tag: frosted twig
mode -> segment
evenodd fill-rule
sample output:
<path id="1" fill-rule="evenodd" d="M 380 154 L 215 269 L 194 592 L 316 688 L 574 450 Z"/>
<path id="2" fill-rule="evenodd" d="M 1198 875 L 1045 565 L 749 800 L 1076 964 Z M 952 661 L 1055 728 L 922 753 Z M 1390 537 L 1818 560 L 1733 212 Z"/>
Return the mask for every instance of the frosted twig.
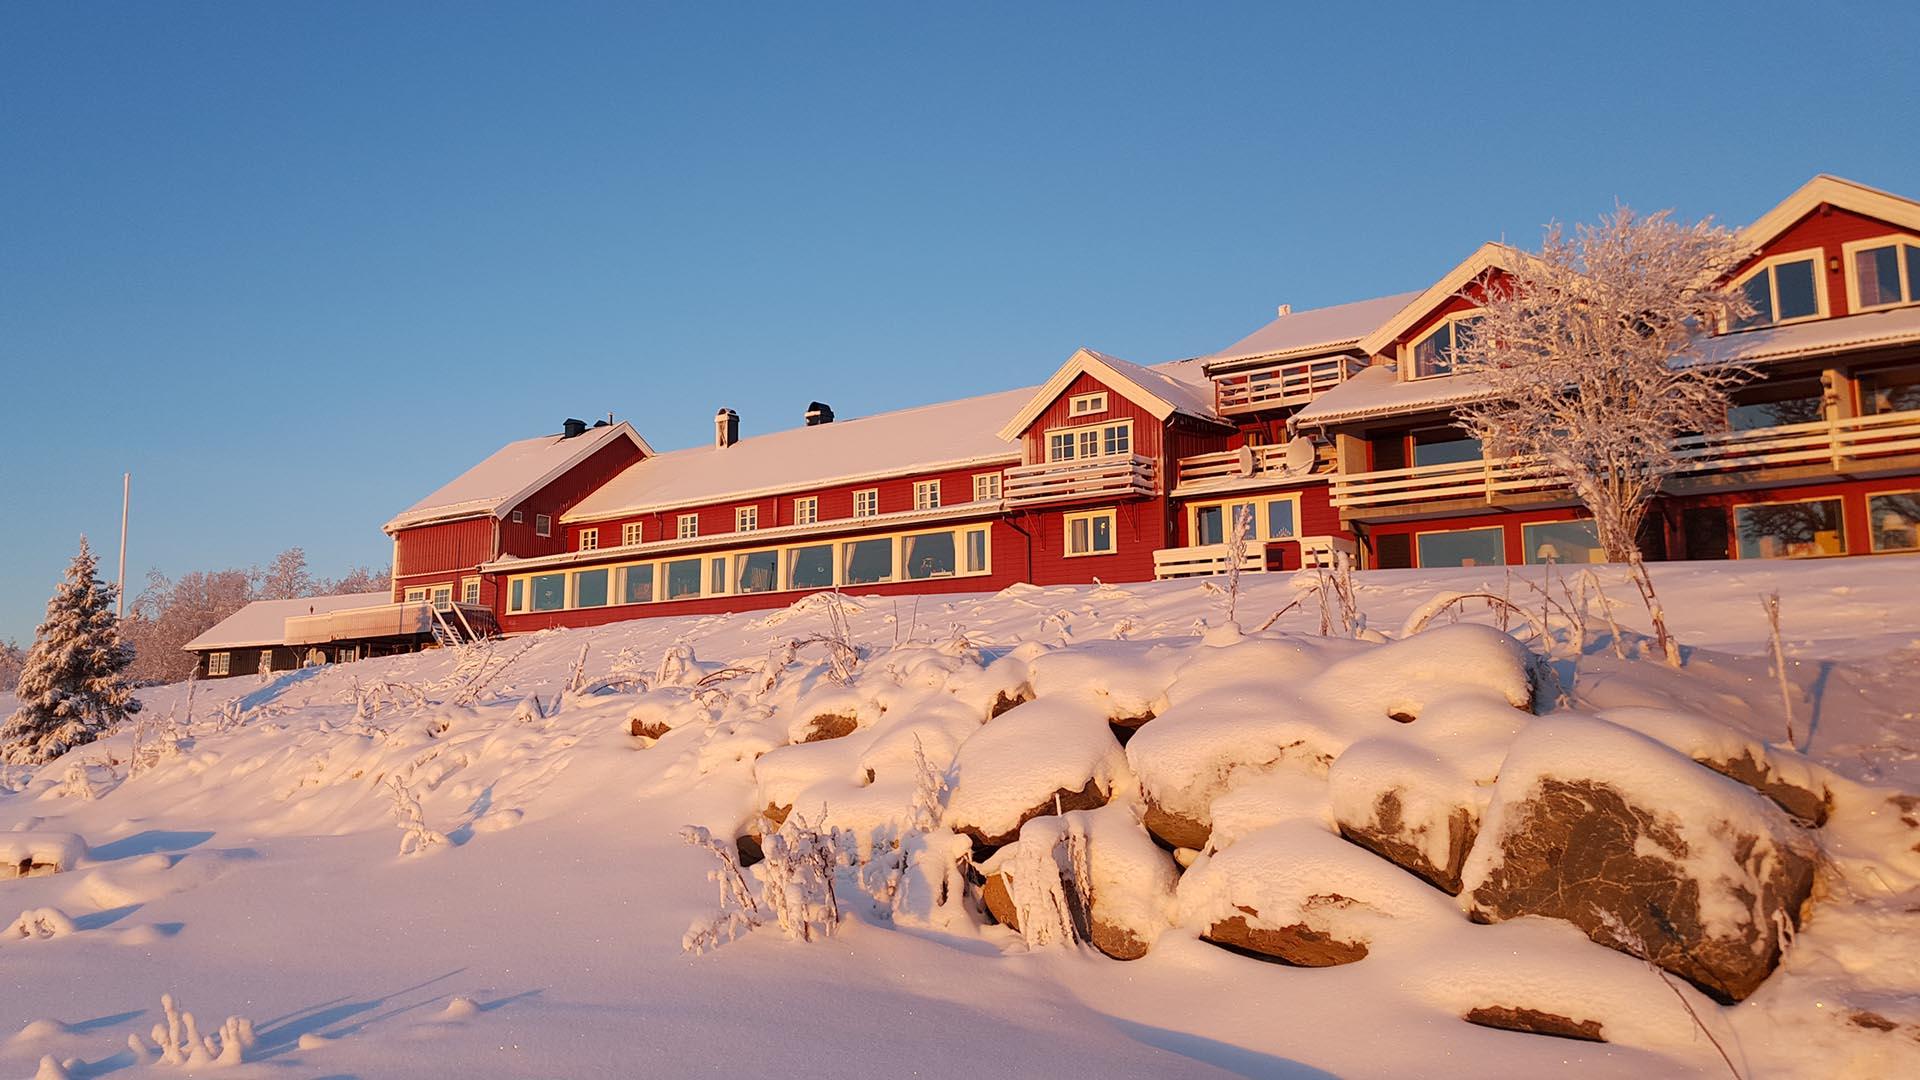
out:
<path id="1" fill-rule="evenodd" d="M 1787 672 L 1780 625 L 1780 594 L 1776 591 L 1760 597 L 1769 624 L 1772 659 L 1782 703 L 1785 722 L 1787 746 L 1797 749 L 1793 703 L 1790 683 Z"/>

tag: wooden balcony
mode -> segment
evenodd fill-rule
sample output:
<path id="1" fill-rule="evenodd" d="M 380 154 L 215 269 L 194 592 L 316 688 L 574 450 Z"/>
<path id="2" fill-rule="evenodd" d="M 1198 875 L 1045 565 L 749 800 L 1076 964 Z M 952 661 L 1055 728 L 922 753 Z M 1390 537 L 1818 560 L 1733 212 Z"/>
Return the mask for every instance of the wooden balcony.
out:
<path id="1" fill-rule="evenodd" d="M 1823 465 L 1841 473 L 1877 458 L 1920 453 L 1920 410 L 1687 437 L 1675 444 L 1682 463 L 1677 476 L 1695 476 L 1736 470 Z M 1499 458 L 1334 476 L 1330 500 L 1335 507 L 1352 508 L 1473 498 L 1492 502 L 1502 496 L 1562 488 L 1565 484 L 1538 462 L 1519 458 Z"/>
<path id="2" fill-rule="evenodd" d="M 1334 567 L 1337 553 L 1344 553 L 1351 562 L 1356 557 L 1356 544 L 1351 540 L 1334 536 L 1307 536 L 1295 539 L 1268 542 L 1250 541 L 1244 546 L 1240 569 L 1244 572 L 1265 572 L 1270 564 L 1270 552 L 1292 542 L 1299 545 L 1300 567 Z M 1162 549 L 1154 552 L 1155 578 L 1161 580 L 1227 573 L 1232 563 L 1232 552 L 1229 545 L 1225 543 Z"/>
<path id="3" fill-rule="evenodd" d="M 1289 462 L 1289 444 L 1270 445 L 1188 456 L 1179 459 L 1176 464 L 1177 479 L 1174 494 L 1183 495 L 1197 491 L 1236 486 L 1243 481 L 1271 480 L 1308 475 L 1331 468 L 1333 458 L 1330 446 L 1317 448 L 1313 460 L 1301 469 L 1298 461 Z"/>
<path id="4" fill-rule="evenodd" d="M 1124 457 L 1098 458 L 1017 466 L 1006 469 L 1003 490 L 1004 501 L 1012 507 L 1046 502 L 1115 497 L 1146 497 L 1156 493 L 1154 460 L 1140 455 Z"/>
<path id="5" fill-rule="evenodd" d="M 1277 363 L 1215 376 L 1216 408 L 1222 415 L 1240 415 L 1271 409 L 1305 404 L 1318 394 L 1338 385 L 1365 365 L 1363 360 L 1349 355 Z"/>

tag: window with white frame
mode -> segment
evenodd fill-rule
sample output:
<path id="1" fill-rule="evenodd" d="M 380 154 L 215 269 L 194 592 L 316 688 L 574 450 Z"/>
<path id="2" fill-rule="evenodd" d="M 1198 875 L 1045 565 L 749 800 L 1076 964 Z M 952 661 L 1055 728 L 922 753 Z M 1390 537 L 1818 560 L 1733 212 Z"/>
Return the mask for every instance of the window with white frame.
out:
<path id="1" fill-rule="evenodd" d="M 1112 423 L 1074 428 L 1050 430 L 1047 434 L 1047 461 L 1054 462 L 1128 456 L 1132 453 L 1131 437 L 1132 421 L 1121 421 Z"/>
<path id="2" fill-rule="evenodd" d="M 1861 311 L 1920 302 L 1920 239 L 1905 236 L 1856 242 L 1845 246 L 1852 310 Z"/>
<path id="3" fill-rule="evenodd" d="M 405 602 L 425 602 L 427 598 L 427 589 L 423 587 L 409 588 L 405 590 L 403 598 Z"/>
<path id="4" fill-rule="evenodd" d="M 552 533 L 552 520 L 550 515 L 544 514 L 535 514 L 535 534 L 540 537 L 550 537 Z"/>
<path id="5" fill-rule="evenodd" d="M 1410 377 L 1418 379 L 1450 374 L 1454 370 L 1457 352 L 1467 344 L 1475 327 L 1483 316 L 1477 313 L 1469 313 L 1449 317 L 1413 343 L 1410 349 Z"/>
<path id="6" fill-rule="evenodd" d="M 819 519 L 817 497 L 803 497 L 794 499 L 794 525 L 809 525 L 816 524 Z"/>
<path id="7" fill-rule="evenodd" d="M 736 508 L 735 532 L 749 532 L 757 530 L 758 524 L 758 506 L 744 506 Z"/>
<path id="8" fill-rule="evenodd" d="M 1109 407 L 1107 392 L 1102 391 L 1071 396 L 1069 400 L 1069 415 L 1075 417 L 1093 415 L 1106 412 Z"/>
<path id="9" fill-rule="evenodd" d="M 213 652 L 208 655 L 207 671 L 209 675 L 224 675 L 229 674 L 232 655 L 228 652 Z"/>
<path id="10" fill-rule="evenodd" d="M 878 489 L 867 489 L 854 492 L 854 517 L 867 517 L 876 516 L 879 511 Z"/>
<path id="11" fill-rule="evenodd" d="M 679 514 L 676 520 L 676 538 L 681 539 L 688 539 L 697 537 L 699 520 L 697 514 Z"/>
<path id="12" fill-rule="evenodd" d="M 1100 510 L 1066 515 L 1064 519 L 1065 556 L 1072 557 L 1112 554 L 1117 550 L 1116 535 L 1116 511 L 1112 509 Z"/>
<path id="13" fill-rule="evenodd" d="M 599 532 L 598 528 L 581 529 L 578 535 L 578 551 L 590 551 L 597 550 L 599 546 Z"/>
<path id="14" fill-rule="evenodd" d="M 914 482 L 914 509 L 921 510 L 937 508 L 941 505 L 941 496 L 940 481 L 936 480 L 918 481 Z"/>
<path id="15" fill-rule="evenodd" d="M 629 522 L 622 525 L 622 546 L 634 546 L 643 542 L 643 522 Z"/>
<path id="16" fill-rule="evenodd" d="M 1819 270 L 1822 252 L 1817 249 L 1770 258 L 1738 282 L 1754 309 L 1749 316 L 1736 325 L 1735 329 L 1784 324 L 1823 316 L 1826 306 L 1821 288 Z"/>
<path id="17" fill-rule="evenodd" d="M 975 474 L 973 478 L 973 498 L 975 502 L 997 500 L 1001 498 L 1002 473 L 997 472 Z"/>
<path id="18" fill-rule="evenodd" d="M 430 598 L 435 609 L 443 612 L 451 609 L 453 601 L 453 588 L 451 584 L 433 586 L 430 591 Z"/>
<path id="19" fill-rule="evenodd" d="M 523 511 L 516 509 L 511 512 L 511 522 L 517 524 L 523 523 L 524 519 Z"/>
<path id="20" fill-rule="evenodd" d="M 1246 538 L 1253 541 L 1281 541 L 1295 539 L 1298 519 L 1298 495 L 1279 496 L 1192 505 L 1189 509 L 1191 543 L 1196 546 L 1226 543 L 1235 522 L 1240 522 Z"/>
<path id="21" fill-rule="evenodd" d="M 477 605 L 480 601 L 480 577 L 469 577 L 462 580 L 462 602 L 471 605 Z"/>

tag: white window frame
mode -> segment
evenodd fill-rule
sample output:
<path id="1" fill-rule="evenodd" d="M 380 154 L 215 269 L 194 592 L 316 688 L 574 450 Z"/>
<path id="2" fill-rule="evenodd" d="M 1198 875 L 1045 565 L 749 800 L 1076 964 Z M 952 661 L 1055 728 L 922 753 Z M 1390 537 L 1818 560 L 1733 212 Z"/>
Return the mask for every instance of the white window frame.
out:
<path id="1" fill-rule="evenodd" d="M 1920 280 L 1914 280 L 1909 263 L 1903 248 L 1909 246 L 1920 248 L 1920 237 L 1898 233 L 1849 242 L 1842 245 L 1842 263 L 1847 287 L 1849 310 L 1854 313 L 1888 310 L 1920 303 Z M 1901 282 L 1904 299 L 1891 303 L 1865 305 L 1861 303 L 1856 262 L 1856 255 L 1860 252 L 1888 246 L 1895 246 L 1897 271 Z"/>
<path id="2" fill-rule="evenodd" d="M 1193 542 L 1198 533 L 1198 520 L 1201 510 L 1220 508 L 1223 514 L 1223 535 L 1229 534 L 1232 522 L 1231 517 L 1225 517 L 1234 507 L 1251 504 L 1254 508 L 1254 533 L 1248 543 L 1262 543 L 1295 541 L 1300 538 L 1301 518 L 1301 498 L 1298 492 L 1281 495 L 1209 500 L 1190 504 L 1187 508 L 1187 535 L 1191 546 L 1204 546 Z M 1269 505 L 1275 503 L 1291 503 L 1294 533 L 1284 536 L 1270 536 L 1270 516 Z"/>
<path id="3" fill-rule="evenodd" d="M 643 542 L 644 531 L 642 522 L 630 522 L 622 524 L 622 546 L 634 546 Z"/>
<path id="4" fill-rule="evenodd" d="M 1132 418 L 1082 425 L 1047 429 L 1044 433 L 1045 460 L 1049 463 L 1090 460 L 1124 460 L 1134 455 L 1136 446 Z M 1123 427 L 1127 433 L 1127 454 L 1109 455 L 1105 451 L 1108 430 Z M 1070 438 L 1071 454 L 1059 456 L 1054 442 L 1057 438 Z M 1088 436 L 1092 435 L 1095 453 L 1085 454 L 1080 451 Z"/>
<path id="5" fill-rule="evenodd" d="M 552 516 L 545 514 L 535 514 L 534 534 L 539 537 L 552 537 Z"/>
<path id="6" fill-rule="evenodd" d="M 793 525 L 809 525 L 816 524 L 819 520 L 818 505 L 818 497 L 814 496 L 794 498 L 793 503 Z"/>
<path id="7" fill-rule="evenodd" d="M 1477 307 L 1448 314 L 1430 326 L 1419 337 L 1408 340 L 1398 348 L 1398 364 L 1402 382 L 1447 377 L 1455 373 L 1457 359 L 1450 354 L 1447 371 L 1424 375 L 1417 371 L 1416 355 L 1418 347 L 1443 329 L 1449 329 L 1457 346 L 1457 330 L 1452 329 L 1456 323 L 1476 320 L 1484 317 L 1484 311 Z"/>
<path id="8" fill-rule="evenodd" d="M 1824 248 L 1815 247 L 1771 256 L 1761 260 L 1732 282 L 1733 289 L 1744 289 L 1748 281 L 1763 272 L 1771 272 L 1773 267 L 1784 264 L 1811 261 L 1814 269 L 1814 287 L 1817 310 L 1814 314 L 1787 319 L 1778 319 L 1741 328 L 1747 330 L 1755 330 L 1801 323 L 1827 318 L 1829 313 L 1827 274 L 1825 267 L 1826 253 Z M 1773 311 L 1777 314 L 1780 309 L 1777 274 L 1770 278 L 1770 294 Z"/>
<path id="9" fill-rule="evenodd" d="M 230 674 L 231 668 L 231 653 L 227 651 L 209 652 L 207 670 L 209 676 Z"/>
<path id="10" fill-rule="evenodd" d="M 676 515 L 676 539 L 692 539 L 699 537 L 699 515 L 695 512 Z"/>
<path id="11" fill-rule="evenodd" d="M 449 583 L 431 586 L 429 592 L 429 599 L 436 611 L 444 612 L 452 610 L 454 592 L 454 585 Z"/>
<path id="12" fill-rule="evenodd" d="M 1001 500 L 1002 493 L 1003 474 L 997 471 L 973 474 L 973 501 L 977 502 Z"/>
<path id="13" fill-rule="evenodd" d="M 480 594 L 481 578 L 476 576 L 464 577 L 461 582 L 461 603 L 476 604 L 480 603 Z"/>
<path id="14" fill-rule="evenodd" d="M 583 528 L 579 533 L 577 550 L 584 551 L 599 550 L 599 528 Z"/>
<path id="15" fill-rule="evenodd" d="M 914 510 L 938 509 L 941 505 L 941 481 L 937 479 L 914 482 Z"/>
<path id="16" fill-rule="evenodd" d="M 736 507 L 735 516 L 735 532 L 752 532 L 758 530 L 758 505 L 751 505 Z"/>
<path id="17" fill-rule="evenodd" d="M 511 522 L 517 524 L 523 523 L 524 519 L 523 511 L 519 509 L 514 509 L 511 513 Z"/>
<path id="18" fill-rule="evenodd" d="M 1069 399 L 1069 417 L 1078 417 L 1098 415 L 1109 411 L 1109 401 L 1108 392 L 1102 391 L 1073 395 Z"/>
<path id="19" fill-rule="evenodd" d="M 853 494 L 853 514 L 854 518 L 860 518 L 877 516 L 879 512 L 879 488 L 874 488 L 856 490 Z"/>
<path id="20" fill-rule="evenodd" d="M 1112 556 L 1118 553 L 1120 545 L 1116 508 L 1105 508 L 1063 515 L 1063 558 L 1078 558 Z M 1109 534 L 1112 539 L 1112 546 L 1110 550 L 1103 551 L 1091 549 L 1094 527 L 1092 522 L 1103 518 L 1109 523 Z M 1078 552 L 1073 550 L 1073 525 L 1080 521 L 1088 521 L 1088 538 L 1090 550 Z"/>
<path id="21" fill-rule="evenodd" d="M 424 587 L 410 587 L 404 590 L 403 597 L 403 603 L 425 603 L 428 598 L 428 589 Z"/>

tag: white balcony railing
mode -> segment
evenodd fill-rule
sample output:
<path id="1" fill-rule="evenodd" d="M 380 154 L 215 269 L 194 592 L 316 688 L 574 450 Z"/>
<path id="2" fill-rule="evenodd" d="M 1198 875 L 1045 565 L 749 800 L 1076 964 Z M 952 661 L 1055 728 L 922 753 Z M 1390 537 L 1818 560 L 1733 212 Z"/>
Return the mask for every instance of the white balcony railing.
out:
<path id="1" fill-rule="evenodd" d="M 1237 450 L 1214 452 L 1183 457 L 1177 460 L 1175 494 L 1181 494 L 1191 488 L 1216 485 L 1231 481 L 1306 475 L 1332 465 L 1331 449 L 1319 448 L 1303 469 L 1291 457 L 1289 444 L 1274 444 Z"/>
<path id="2" fill-rule="evenodd" d="M 1289 543 L 1298 543 L 1301 568 L 1334 567 L 1336 553 L 1343 553 L 1351 560 L 1355 557 L 1356 547 L 1353 540 L 1334 536 L 1307 536 L 1294 539 L 1268 542 L 1250 541 L 1244 546 L 1240 569 L 1244 572 L 1265 572 L 1269 561 L 1269 551 Z M 1234 558 L 1229 545 L 1221 543 L 1159 550 L 1154 552 L 1155 576 L 1157 580 L 1211 575 L 1226 573 Z"/>
<path id="3" fill-rule="evenodd" d="M 1140 455 L 1124 457 L 1098 458 L 1017 466 L 1006 470 L 1003 491 L 1005 501 L 1012 505 L 1095 497 L 1150 496 L 1156 493 L 1154 460 Z"/>
<path id="4" fill-rule="evenodd" d="M 1365 364 L 1357 358 L 1346 355 L 1271 364 L 1243 371 L 1215 376 L 1217 410 L 1224 415 L 1234 415 L 1287 406 L 1304 404 L 1320 393 L 1340 384 Z"/>
<path id="5" fill-rule="evenodd" d="M 1920 410 L 1687 437 L 1675 445 L 1682 464 L 1676 475 L 1691 476 L 1730 470 L 1825 465 L 1839 472 L 1876 457 L 1920 453 Z M 1562 482 L 1538 463 L 1520 458 L 1499 458 L 1334 476 L 1330 498 L 1335 507 L 1361 507 L 1433 500 L 1481 498 L 1491 501 L 1500 496 L 1562 487 Z"/>

